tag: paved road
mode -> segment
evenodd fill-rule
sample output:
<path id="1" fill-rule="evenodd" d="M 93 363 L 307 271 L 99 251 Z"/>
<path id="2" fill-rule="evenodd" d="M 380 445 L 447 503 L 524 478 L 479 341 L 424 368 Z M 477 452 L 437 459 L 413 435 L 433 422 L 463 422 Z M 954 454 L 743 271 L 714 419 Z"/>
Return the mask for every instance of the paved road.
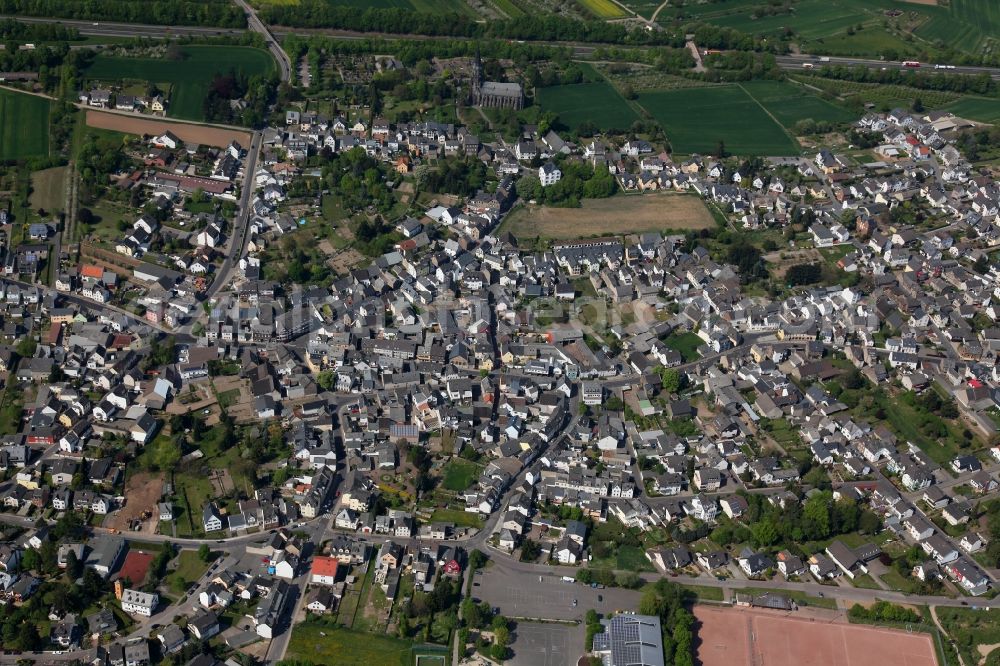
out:
<path id="1" fill-rule="evenodd" d="M 934 63 L 922 63 L 922 67 L 916 68 L 904 67 L 900 61 L 890 61 L 851 57 L 825 57 L 822 61 L 819 56 L 805 54 L 801 55 L 782 55 L 775 58 L 778 65 L 784 69 L 804 69 L 803 65 L 810 64 L 815 68 L 823 66 L 863 66 L 873 69 L 898 69 L 908 71 L 921 71 L 935 73 L 972 75 L 988 74 L 995 80 L 1000 80 L 1000 69 L 987 67 L 958 65 L 951 69 L 934 69 Z"/>
<path id="2" fill-rule="evenodd" d="M 229 248 L 225 259 L 205 294 L 205 301 L 209 300 L 224 287 L 229 285 L 233 270 L 241 257 L 245 254 L 250 238 L 248 233 L 251 214 L 251 202 L 256 183 L 254 177 L 261 144 L 261 132 L 254 132 L 251 138 L 251 142 L 244 164 L 244 177 L 242 182 L 238 219 L 234 222 L 232 236 L 229 240 Z"/>
<path id="3" fill-rule="evenodd" d="M 263 36 L 272 55 L 275 59 L 279 67 L 281 81 L 286 82 L 291 81 L 292 69 L 290 59 L 281 47 L 280 44 L 271 33 L 268 27 L 257 17 L 255 9 L 248 4 L 245 0 L 236 0 L 237 5 L 241 7 L 246 14 L 249 28 L 254 31 L 259 33 Z"/>
<path id="4" fill-rule="evenodd" d="M 240 35 L 244 33 L 245 29 L 193 26 L 170 26 L 132 23 L 110 22 L 97 22 L 58 18 L 12 16 L 14 15 L 1 15 L 0 19 L 12 19 L 25 23 L 58 24 L 77 29 L 81 35 L 92 36 L 165 38 L 190 36 Z"/>

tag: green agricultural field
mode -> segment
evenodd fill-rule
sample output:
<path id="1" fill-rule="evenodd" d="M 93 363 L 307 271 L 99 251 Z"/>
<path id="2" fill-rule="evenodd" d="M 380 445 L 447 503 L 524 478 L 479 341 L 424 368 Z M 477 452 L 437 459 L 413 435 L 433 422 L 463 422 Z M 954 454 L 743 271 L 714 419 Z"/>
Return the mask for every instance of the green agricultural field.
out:
<path id="1" fill-rule="evenodd" d="M 980 97 L 966 96 L 945 107 L 946 110 L 958 116 L 982 122 L 995 123 L 1000 123 L 1000 100 Z"/>
<path id="2" fill-rule="evenodd" d="M 855 115 L 845 109 L 823 100 L 802 87 L 779 81 L 754 81 L 741 84 L 741 87 L 766 109 L 773 117 L 787 129 L 792 129 L 798 121 L 808 119 L 832 122 L 850 122 L 857 119 Z"/>
<path id="3" fill-rule="evenodd" d="M 36 157 L 48 156 L 48 131 L 49 103 L 47 99 L 31 95 L 4 90 L 0 90 L 0 160 L 15 160 Z"/>
<path id="4" fill-rule="evenodd" d="M 181 63 L 164 59 L 130 58 L 99 55 L 85 73 L 88 78 L 103 81 L 140 80 L 171 87 L 168 112 L 169 117 L 197 120 L 203 120 L 203 101 L 207 95 L 213 77 L 232 71 L 241 72 L 248 77 L 268 73 L 275 65 L 268 51 L 247 47 L 187 46 L 183 48 L 186 58 Z"/>
<path id="5" fill-rule="evenodd" d="M 878 27 L 865 26 L 862 30 L 849 34 L 845 32 L 802 42 L 800 47 L 806 52 L 836 56 L 872 56 L 895 52 L 895 56 L 899 59 L 918 56 L 921 50 L 921 43 L 917 41 L 906 41 L 901 37 Z"/>
<path id="6" fill-rule="evenodd" d="M 466 3 L 461 0 L 327 0 L 330 4 L 361 9 L 402 9 L 430 13 L 451 12 L 473 16 L 477 16 L 476 12 Z M 278 5 L 299 4 L 298 0 L 257 0 L 256 4 L 262 5 L 267 4 Z"/>
<path id="7" fill-rule="evenodd" d="M 683 154 L 714 152 L 720 141 L 724 142 L 726 152 L 737 155 L 794 155 L 799 153 L 799 147 L 792 138 L 758 101 L 736 84 L 717 87 L 655 92 L 640 94 L 639 102 L 664 128 L 675 152 Z"/>
<path id="8" fill-rule="evenodd" d="M 628 14 L 617 4 L 611 0 L 577 0 L 578 3 L 591 14 L 597 18 L 602 19 L 611 19 L 624 17 Z"/>
<path id="9" fill-rule="evenodd" d="M 654 0 L 624 0 L 622 3 L 643 17 L 648 19 L 652 17 L 656 10 L 662 4 L 662 1 Z"/>
<path id="10" fill-rule="evenodd" d="M 555 112 L 559 117 L 559 122 L 569 128 L 575 129 L 585 122 L 590 121 L 603 130 L 617 129 L 622 130 L 629 128 L 638 117 L 636 113 L 611 85 L 604 81 L 598 82 L 556 86 L 539 89 L 537 93 L 541 107 L 545 110 Z"/>
<path id="11" fill-rule="evenodd" d="M 994 51 L 1000 44 L 1000 4 L 992 0 L 950 0 L 947 7 L 935 6 L 919 6 L 919 12 L 931 18 L 916 30 L 917 36 L 940 46 L 959 49 L 974 53 L 985 51 Z"/>
<path id="12" fill-rule="evenodd" d="M 974 54 L 994 49 L 1000 41 L 1000 4 L 992 0 L 951 0 L 944 6 L 899 0 L 800 0 L 789 5 L 791 11 L 769 14 L 760 10 L 768 5 L 757 0 L 720 0 L 716 2 L 688 3 L 681 9 L 665 8 L 658 17 L 662 21 L 681 17 L 686 22 L 702 21 L 739 30 L 746 33 L 766 36 L 779 35 L 790 29 L 806 52 L 837 54 L 877 55 L 893 49 L 900 55 L 914 54 L 923 45 L 957 48 Z M 914 28 L 919 41 L 911 43 L 902 40 L 902 31 Z M 897 17 L 888 20 L 885 14 L 888 9 L 903 12 Z M 850 27 L 856 34 L 847 34 Z"/>
<path id="13" fill-rule="evenodd" d="M 492 4 L 498 9 L 509 17 L 513 18 L 517 18 L 525 15 L 525 12 L 511 0 L 492 0 Z"/>

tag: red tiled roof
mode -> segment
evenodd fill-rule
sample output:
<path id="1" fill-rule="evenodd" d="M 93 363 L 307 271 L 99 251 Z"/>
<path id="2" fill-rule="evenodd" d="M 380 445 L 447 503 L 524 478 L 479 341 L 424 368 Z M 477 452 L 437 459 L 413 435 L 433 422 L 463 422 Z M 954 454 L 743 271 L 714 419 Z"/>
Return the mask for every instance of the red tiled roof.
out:
<path id="1" fill-rule="evenodd" d="M 85 264 L 81 266 L 80 272 L 81 276 L 98 279 L 102 279 L 104 274 L 104 270 L 101 266 Z"/>
<path id="2" fill-rule="evenodd" d="M 312 575 L 336 577 L 338 566 L 338 560 L 331 557 L 318 556 L 314 558 L 312 566 Z"/>

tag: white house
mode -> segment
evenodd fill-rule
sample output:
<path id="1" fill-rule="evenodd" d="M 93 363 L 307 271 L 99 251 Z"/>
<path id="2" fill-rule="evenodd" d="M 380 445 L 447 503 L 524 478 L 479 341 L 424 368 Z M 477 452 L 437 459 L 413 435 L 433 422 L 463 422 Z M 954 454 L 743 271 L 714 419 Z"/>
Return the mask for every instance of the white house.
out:
<path id="1" fill-rule="evenodd" d="M 538 173 L 539 181 L 543 187 L 555 184 L 561 179 L 562 173 L 560 169 L 552 162 L 548 162 L 540 167 L 539 168 Z"/>
<path id="2" fill-rule="evenodd" d="M 124 611 L 129 614 L 150 617 L 158 603 L 158 595 L 155 593 L 146 593 L 131 589 L 125 589 L 122 594 L 121 602 L 121 606 Z"/>

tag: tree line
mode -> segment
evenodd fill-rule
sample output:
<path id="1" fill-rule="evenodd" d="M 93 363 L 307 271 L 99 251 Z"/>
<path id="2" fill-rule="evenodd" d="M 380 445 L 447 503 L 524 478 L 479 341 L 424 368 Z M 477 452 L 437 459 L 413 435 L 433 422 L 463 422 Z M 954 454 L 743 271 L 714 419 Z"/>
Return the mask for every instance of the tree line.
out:
<path id="1" fill-rule="evenodd" d="M 581 21 L 553 15 L 533 15 L 481 23 L 473 17 L 453 12 L 429 13 L 396 8 L 371 8 L 361 11 L 354 7 L 333 4 L 323 0 L 305 0 L 296 4 L 268 4 L 257 13 L 264 22 L 283 26 L 305 28 L 331 28 L 364 32 L 481 38 L 495 38 L 552 41 L 600 42 L 618 44 L 671 44 L 677 39 L 667 32 L 630 29 L 621 24 L 613 24 L 597 20 Z"/>
<path id="2" fill-rule="evenodd" d="M 813 74 L 826 78 L 865 83 L 876 83 L 882 85 L 902 85 L 919 89 L 963 93 L 989 94 L 995 91 L 995 85 L 988 73 L 969 75 L 928 71 L 894 69 L 875 69 L 860 65 L 851 67 L 839 65 L 835 66 L 827 65 L 813 71 Z"/>
<path id="3" fill-rule="evenodd" d="M 140 3 L 129 0 L 102 0 L 98 1 L 64 0 L 0 0 L 0 13 L 7 14 L 95 21 L 99 20 L 176 26 L 193 25 L 233 28 L 245 28 L 247 24 L 244 12 L 228 0 L 146 0 Z"/>

